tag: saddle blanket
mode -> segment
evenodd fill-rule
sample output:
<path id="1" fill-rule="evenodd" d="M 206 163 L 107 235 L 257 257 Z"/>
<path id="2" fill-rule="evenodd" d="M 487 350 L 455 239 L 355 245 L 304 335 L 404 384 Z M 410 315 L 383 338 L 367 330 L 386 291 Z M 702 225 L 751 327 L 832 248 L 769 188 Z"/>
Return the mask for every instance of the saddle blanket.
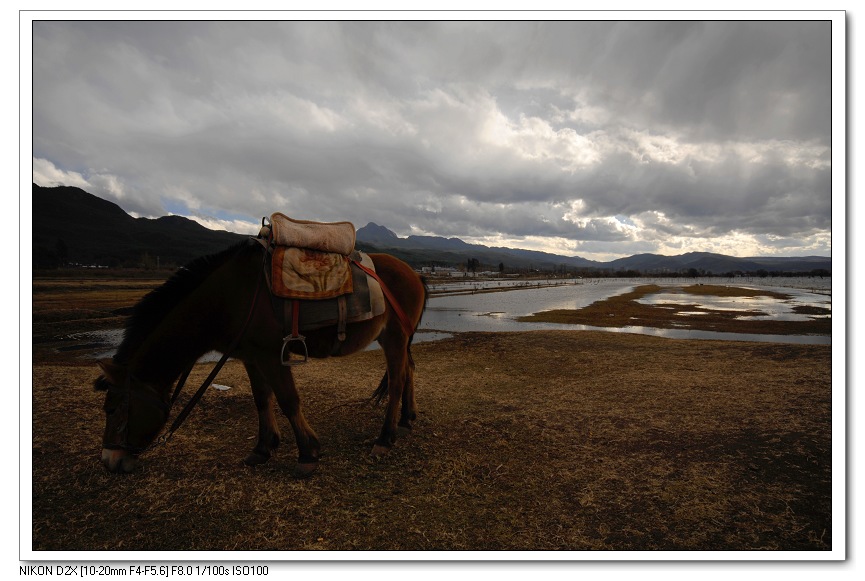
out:
<path id="1" fill-rule="evenodd" d="M 329 299 L 352 292 L 352 276 L 349 257 L 338 253 L 325 252 L 303 248 L 276 246 L 272 254 L 272 271 L 271 284 L 273 293 L 281 298 L 315 300 Z"/>
<path id="2" fill-rule="evenodd" d="M 326 300 L 299 300 L 298 327 L 300 331 L 307 331 L 338 324 L 359 322 L 385 313 L 385 299 L 380 283 L 349 261 L 351 277 L 353 284 L 350 293 Z M 366 267 L 374 270 L 374 265 L 369 256 L 358 251 L 353 257 Z M 291 321 L 287 320 L 287 327 L 290 327 Z M 345 303 L 340 308 L 340 302 Z M 291 318 L 287 313 L 286 318 Z"/>

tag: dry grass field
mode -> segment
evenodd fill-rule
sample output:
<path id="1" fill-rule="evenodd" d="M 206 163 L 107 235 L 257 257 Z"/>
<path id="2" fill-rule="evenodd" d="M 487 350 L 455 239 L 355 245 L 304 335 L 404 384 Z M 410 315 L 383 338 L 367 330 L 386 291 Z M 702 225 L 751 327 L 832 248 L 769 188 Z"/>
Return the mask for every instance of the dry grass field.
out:
<path id="1" fill-rule="evenodd" d="M 149 283 L 132 281 L 89 291 L 34 283 L 33 446 L 32 476 L 33 550 L 71 551 L 110 550 L 418 551 L 435 550 L 632 551 L 824 551 L 832 548 L 831 347 L 743 342 L 687 341 L 603 332 L 464 333 L 446 340 L 416 345 L 418 422 L 381 462 L 368 456 L 384 411 L 367 400 L 385 368 L 382 353 L 373 350 L 350 358 L 315 361 L 295 370 L 306 414 L 321 439 L 324 456 L 317 474 L 302 481 L 291 477 L 296 454 L 287 421 L 280 422 L 285 442 L 270 463 L 251 469 L 240 461 L 254 444 L 256 417 L 248 382 L 239 363 L 230 361 L 217 380 L 227 391 L 210 390 L 172 440 L 142 456 L 142 467 L 131 475 L 109 475 L 99 463 L 102 425 L 102 395 L 92 391 L 97 367 L 74 351 L 57 351 L 69 342 L 57 339 L 72 330 L 114 325 Z M 198 365 L 190 382 L 201 381 L 211 367 Z"/>

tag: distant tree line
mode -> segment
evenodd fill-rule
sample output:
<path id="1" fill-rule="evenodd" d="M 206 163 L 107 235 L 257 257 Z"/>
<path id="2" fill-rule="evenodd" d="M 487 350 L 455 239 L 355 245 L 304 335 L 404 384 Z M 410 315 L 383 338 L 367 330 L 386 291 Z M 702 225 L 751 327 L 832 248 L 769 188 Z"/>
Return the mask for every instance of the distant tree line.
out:
<path id="1" fill-rule="evenodd" d="M 626 270 L 592 269 L 577 269 L 573 273 L 579 276 L 587 276 L 595 278 L 630 278 L 653 277 L 682 278 L 714 277 L 718 278 L 755 277 L 761 278 L 770 277 L 831 277 L 831 271 L 824 269 L 813 269 L 809 271 L 770 271 L 763 269 L 752 271 L 738 271 L 714 272 L 701 269 L 690 268 L 685 270 L 677 271 L 639 271 L 630 269 Z"/>
<path id="2" fill-rule="evenodd" d="M 561 264 L 553 266 L 547 264 L 535 266 L 530 264 L 526 266 L 507 266 L 501 262 L 496 266 L 484 264 L 475 258 L 470 258 L 460 267 L 467 272 L 497 272 L 501 275 L 539 276 L 605 278 L 630 278 L 653 277 L 684 278 L 711 277 L 725 278 L 744 277 L 792 277 L 796 276 L 817 277 L 831 277 L 831 271 L 824 269 L 813 269 L 809 271 L 771 271 L 764 269 L 753 271 L 735 271 L 715 272 L 694 268 L 683 269 L 679 271 L 643 271 L 632 269 L 623 269 L 617 270 L 597 268 L 580 268 Z M 453 266 L 441 262 L 436 262 L 430 265 L 434 267 Z"/>
<path id="3" fill-rule="evenodd" d="M 653 277 L 682 278 L 714 277 L 719 278 L 750 277 L 764 278 L 769 277 L 831 277 L 831 271 L 824 269 L 813 269 L 809 271 L 770 271 L 763 269 L 752 271 L 739 271 L 713 272 L 702 269 L 691 268 L 675 272 L 671 271 L 649 271 L 594 269 L 579 269 L 573 272 L 579 276 L 598 278 L 630 278 Z"/>
<path id="4" fill-rule="evenodd" d="M 74 256 L 65 240 L 58 238 L 53 246 L 41 244 L 33 248 L 32 264 L 34 270 L 52 270 L 68 268 L 84 268 L 97 266 L 108 268 L 125 268 L 151 270 L 164 269 L 175 269 L 178 265 L 171 261 L 161 260 L 159 256 L 153 256 L 146 251 L 134 258 L 123 258 L 115 256 L 107 256 L 93 260 L 89 260 Z"/>
<path id="5" fill-rule="evenodd" d="M 476 258 L 469 258 L 460 266 L 467 272 L 496 272 L 500 275 L 538 276 L 608 278 L 628 278 L 651 277 L 686 278 L 709 277 L 729 278 L 738 277 L 784 277 L 795 276 L 818 277 L 831 277 L 831 271 L 824 269 L 815 269 L 808 271 L 771 271 L 764 269 L 753 271 L 731 271 L 717 273 L 695 268 L 683 269 L 677 272 L 661 271 L 616 270 L 597 268 L 578 268 L 564 264 L 552 265 L 548 264 L 536 265 L 509 266 L 500 261 L 497 265 L 486 265 Z M 79 264 L 65 240 L 57 238 L 53 244 L 40 244 L 34 247 L 32 263 L 35 270 L 48 270 L 72 267 L 92 266 L 92 264 Z M 177 268 L 174 261 L 164 260 L 145 251 L 133 258 L 108 256 L 98 260 L 100 266 L 112 268 L 134 268 L 148 270 Z M 444 261 L 432 261 L 424 266 L 438 267 L 455 266 Z"/>
<path id="6" fill-rule="evenodd" d="M 34 269 L 54 269 L 66 266 L 69 261 L 69 257 L 68 246 L 65 241 L 61 239 L 57 239 L 53 247 L 49 247 L 42 245 L 37 245 L 33 250 L 33 265 Z"/>

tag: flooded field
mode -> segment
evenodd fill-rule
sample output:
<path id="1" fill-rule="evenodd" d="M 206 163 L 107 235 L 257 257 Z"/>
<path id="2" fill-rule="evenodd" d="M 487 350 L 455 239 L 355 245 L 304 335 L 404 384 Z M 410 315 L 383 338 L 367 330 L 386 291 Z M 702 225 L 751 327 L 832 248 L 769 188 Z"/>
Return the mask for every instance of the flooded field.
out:
<path id="1" fill-rule="evenodd" d="M 627 293 L 641 285 L 654 284 L 671 291 L 655 294 L 640 301 L 662 309 L 674 304 L 696 305 L 712 311 L 725 310 L 742 312 L 742 319 L 768 319 L 788 321 L 804 321 L 810 318 L 831 316 L 831 279 L 787 278 L 685 279 L 659 278 L 532 281 L 531 285 L 511 282 L 514 290 L 509 292 L 483 292 L 504 286 L 508 281 L 498 281 L 465 283 L 461 286 L 452 283 L 444 287 L 455 294 L 432 295 L 417 337 L 422 340 L 425 331 L 456 332 L 480 331 L 489 332 L 508 332 L 532 330 L 600 330 L 611 332 L 644 334 L 669 338 L 735 340 L 813 344 L 830 344 L 832 337 L 805 335 L 778 335 L 704 331 L 691 329 L 659 328 L 641 325 L 624 325 L 620 327 L 604 327 L 544 322 L 525 322 L 518 319 L 546 311 L 583 309 L 594 303 Z M 781 292 L 786 298 L 764 296 L 750 297 L 723 297 L 708 295 L 681 294 L 681 288 L 703 284 L 721 285 L 758 289 L 768 292 Z M 689 316 L 700 316 L 706 311 L 688 311 Z M 809 308 L 818 313 L 809 315 L 798 312 Z M 431 284 L 432 291 L 442 288 Z"/>
<path id="2" fill-rule="evenodd" d="M 414 341 L 418 343 L 441 340 L 463 332 L 513 332 L 539 330 L 568 330 L 630 333 L 678 339 L 708 339 L 813 344 L 832 344 L 830 335 L 728 332 L 694 329 L 684 320 L 704 316 L 709 311 L 741 312 L 740 320 L 804 321 L 831 317 L 831 278 L 747 278 L 732 279 L 627 278 L 593 279 L 496 280 L 432 281 L 429 286 L 431 295 L 420 327 Z M 548 322 L 530 322 L 519 320 L 538 313 L 560 310 L 579 310 L 595 303 L 628 293 L 645 284 L 654 284 L 665 290 L 640 299 L 640 303 L 660 309 L 672 309 L 686 304 L 696 309 L 675 313 L 684 322 L 663 327 L 634 324 L 609 326 Z M 59 350 L 91 358 L 111 357 L 122 339 L 122 328 L 116 327 L 73 332 L 62 336 Z M 783 294 L 779 296 L 732 297 L 685 293 L 681 290 L 696 285 L 721 285 Z M 203 361 L 217 361 L 220 354 L 212 353 L 204 356 Z M 374 342 L 370 349 L 379 348 Z"/>

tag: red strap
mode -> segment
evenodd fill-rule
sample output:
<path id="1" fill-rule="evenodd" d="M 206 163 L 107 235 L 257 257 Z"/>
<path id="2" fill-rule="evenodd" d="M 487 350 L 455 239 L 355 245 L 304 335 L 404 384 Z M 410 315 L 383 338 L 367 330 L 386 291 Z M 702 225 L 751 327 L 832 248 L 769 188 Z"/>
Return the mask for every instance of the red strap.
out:
<path id="1" fill-rule="evenodd" d="M 406 333 L 407 337 L 411 337 L 415 331 L 414 326 L 409 320 L 405 313 L 381 278 L 377 274 L 374 270 L 368 268 L 355 259 L 350 259 L 354 264 L 368 275 L 371 276 L 379 283 L 384 294 L 398 318 Z"/>

